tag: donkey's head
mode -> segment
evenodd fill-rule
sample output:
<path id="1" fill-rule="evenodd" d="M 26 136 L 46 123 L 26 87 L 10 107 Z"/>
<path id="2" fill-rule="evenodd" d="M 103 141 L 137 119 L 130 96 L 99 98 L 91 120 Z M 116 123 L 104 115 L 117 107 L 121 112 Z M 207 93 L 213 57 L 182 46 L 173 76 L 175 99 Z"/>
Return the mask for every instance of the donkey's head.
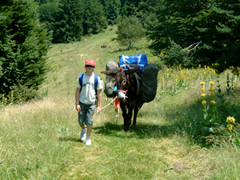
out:
<path id="1" fill-rule="evenodd" d="M 101 73 L 112 76 L 115 80 L 117 86 L 118 92 L 117 91 L 118 99 L 120 100 L 124 100 L 128 97 L 126 95 L 131 85 L 130 80 L 130 74 L 131 74 L 139 70 L 141 70 L 141 68 L 137 68 L 125 70 L 122 68 L 120 68 L 116 71 L 101 71 Z"/>

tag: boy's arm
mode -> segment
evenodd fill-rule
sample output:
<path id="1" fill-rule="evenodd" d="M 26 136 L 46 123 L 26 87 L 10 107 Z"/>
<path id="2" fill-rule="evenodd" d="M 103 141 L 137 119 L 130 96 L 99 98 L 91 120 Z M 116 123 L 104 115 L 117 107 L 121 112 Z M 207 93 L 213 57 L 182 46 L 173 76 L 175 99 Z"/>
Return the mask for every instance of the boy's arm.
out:
<path id="1" fill-rule="evenodd" d="M 97 109 L 99 113 L 101 112 L 102 98 L 102 90 L 100 89 L 97 90 L 98 96 L 98 105 Z"/>
<path id="2" fill-rule="evenodd" d="M 75 98 L 76 109 L 79 113 L 81 109 L 80 110 L 79 100 L 80 92 L 80 88 L 77 87 L 76 89 Z"/>

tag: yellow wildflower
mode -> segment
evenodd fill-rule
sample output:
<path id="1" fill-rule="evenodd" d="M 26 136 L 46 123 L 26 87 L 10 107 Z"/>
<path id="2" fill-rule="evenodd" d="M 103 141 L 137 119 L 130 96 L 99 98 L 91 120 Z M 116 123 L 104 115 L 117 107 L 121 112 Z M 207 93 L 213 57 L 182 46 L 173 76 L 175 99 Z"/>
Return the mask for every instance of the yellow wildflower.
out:
<path id="1" fill-rule="evenodd" d="M 203 100 L 202 103 L 203 104 L 205 105 L 207 103 L 206 100 Z"/>
<path id="2" fill-rule="evenodd" d="M 214 91 L 214 88 L 211 87 L 209 91 Z"/>
<path id="3" fill-rule="evenodd" d="M 204 87 L 202 87 L 201 90 L 204 91 Z"/>
<path id="4" fill-rule="evenodd" d="M 205 97 L 207 95 L 203 93 L 202 92 L 201 97 Z"/>
<path id="5" fill-rule="evenodd" d="M 205 85 L 205 83 L 203 82 L 201 82 L 200 85 Z"/>
<path id="6" fill-rule="evenodd" d="M 6 98 L 4 100 L 5 102 L 4 104 L 6 107 L 8 99 Z"/>
<path id="7" fill-rule="evenodd" d="M 213 100 L 210 101 L 211 104 L 215 104 L 216 102 Z"/>
<path id="8" fill-rule="evenodd" d="M 212 81 L 208 84 L 213 85 L 214 85 L 214 82 Z"/>
<path id="9" fill-rule="evenodd" d="M 210 93 L 210 96 L 213 97 L 216 95 L 214 93 Z"/>
<path id="10" fill-rule="evenodd" d="M 232 124 L 228 124 L 227 127 L 229 131 L 231 131 L 233 127 Z"/>
<path id="11" fill-rule="evenodd" d="M 231 121 L 231 117 L 230 116 L 228 117 L 227 118 L 226 122 L 230 122 Z"/>
<path id="12" fill-rule="evenodd" d="M 228 117 L 227 118 L 226 122 L 233 123 L 235 123 L 235 118 L 230 116 Z"/>

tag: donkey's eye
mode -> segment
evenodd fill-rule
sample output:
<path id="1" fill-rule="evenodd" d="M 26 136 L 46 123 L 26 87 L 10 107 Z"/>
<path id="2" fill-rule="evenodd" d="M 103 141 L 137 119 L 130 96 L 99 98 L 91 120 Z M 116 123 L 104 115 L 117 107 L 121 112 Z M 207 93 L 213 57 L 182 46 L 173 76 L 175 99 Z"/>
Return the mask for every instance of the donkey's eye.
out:
<path id="1" fill-rule="evenodd" d="M 122 83 L 124 86 L 126 84 L 126 80 L 123 80 Z"/>

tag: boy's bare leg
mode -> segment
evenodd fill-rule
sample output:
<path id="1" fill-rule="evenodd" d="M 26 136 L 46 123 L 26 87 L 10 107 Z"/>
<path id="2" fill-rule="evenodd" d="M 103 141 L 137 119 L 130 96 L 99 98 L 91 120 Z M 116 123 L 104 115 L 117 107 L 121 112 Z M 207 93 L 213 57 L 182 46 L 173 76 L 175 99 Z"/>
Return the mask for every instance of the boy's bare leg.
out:
<path id="1" fill-rule="evenodd" d="M 119 115 L 119 107 L 117 107 L 117 115 Z"/>
<path id="2" fill-rule="evenodd" d="M 91 135 L 92 127 L 93 126 L 87 126 L 87 136 L 90 136 Z"/>
<path id="3" fill-rule="evenodd" d="M 85 127 L 84 125 L 80 125 L 80 126 L 83 130 Z"/>

